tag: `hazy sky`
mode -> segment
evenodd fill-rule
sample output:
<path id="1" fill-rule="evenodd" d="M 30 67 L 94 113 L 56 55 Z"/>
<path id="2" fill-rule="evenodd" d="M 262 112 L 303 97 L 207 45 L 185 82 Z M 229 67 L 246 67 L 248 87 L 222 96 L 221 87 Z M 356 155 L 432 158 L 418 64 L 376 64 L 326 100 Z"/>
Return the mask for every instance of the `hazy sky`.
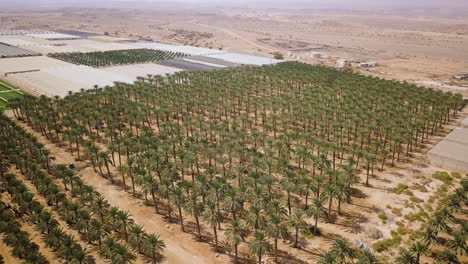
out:
<path id="1" fill-rule="evenodd" d="M 364 8 L 396 8 L 400 9 L 405 8 L 468 8 L 468 0 L 0 0 L 0 11 L 4 7 L 16 7 L 20 8 L 31 7 L 53 8 L 68 7 L 114 7 L 145 8 L 161 6 L 168 6 L 192 8 L 201 7 L 250 7 L 273 8 L 308 8 L 312 9 L 317 8 L 351 8 L 355 9 Z"/>

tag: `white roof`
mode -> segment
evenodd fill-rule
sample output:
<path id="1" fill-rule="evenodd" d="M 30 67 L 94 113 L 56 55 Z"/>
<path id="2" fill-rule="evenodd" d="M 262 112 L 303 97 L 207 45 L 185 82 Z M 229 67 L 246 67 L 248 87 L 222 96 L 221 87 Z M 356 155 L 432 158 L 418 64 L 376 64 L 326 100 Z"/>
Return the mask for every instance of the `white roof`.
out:
<path id="1" fill-rule="evenodd" d="M 5 58 L 0 59 L 0 74 L 4 75 L 3 74 L 7 72 L 13 72 L 24 71 L 37 70 L 48 67 L 54 67 L 68 65 L 72 65 L 72 64 L 55 59 L 44 56 L 34 56 L 32 57 Z"/>
<path id="2" fill-rule="evenodd" d="M 122 76 L 124 76 L 130 79 L 135 80 L 139 77 L 147 77 L 148 74 L 155 75 L 161 75 L 163 76 L 167 74 L 172 74 L 183 70 L 180 69 L 152 63 L 147 63 L 145 64 L 138 64 L 121 66 L 117 66 L 105 68 L 99 68 L 102 70 L 107 72 L 116 74 Z"/>
<path id="3" fill-rule="evenodd" d="M 48 39 L 74 39 L 81 38 L 73 35 L 64 34 L 60 33 L 45 33 L 43 34 L 27 34 L 27 35 L 35 38 Z"/>
<path id="4" fill-rule="evenodd" d="M 132 46 L 133 45 L 144 48 L 151 49 L 167 51 L 178 52 L 191 55 L 202 55 L 213 54 L 226 53 L 225 51 L 213 49 L 203 48 L 191 46 L 186 46 L 167 44 L 155 42 L 138 42 L 136 43 L 132 43 Z"/>
<path id="5" fill-rule="evenodd" d="M 204 55 L 207 57 L 215 58 L 220 59 L 231 62 L 240 64 L 255 65 L 262 66 L 260 65 L 275 64 L 283 61 L 271 58 L 256 56 L 239 54 L 235 53 L 223 53 L 221 54 Z"/>

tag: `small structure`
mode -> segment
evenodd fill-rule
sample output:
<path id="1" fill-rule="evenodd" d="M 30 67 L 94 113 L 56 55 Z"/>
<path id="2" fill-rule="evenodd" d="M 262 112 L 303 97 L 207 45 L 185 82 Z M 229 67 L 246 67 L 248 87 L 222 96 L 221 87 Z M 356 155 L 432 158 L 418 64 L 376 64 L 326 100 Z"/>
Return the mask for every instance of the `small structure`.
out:
<path id="1" fill-rule="evenodd" d="M 369 68 L 375 67 L 378 66 L 378 63 L 373 61 L 369 61 L 367 62 L 360 62 L 359 65 L 360 67 Z"/>
<path id="2" fill-rule="evenodd" d="M 460 80 L 467 80 L 468 78 L 468 73 L 464 73 L 466 74 L 459 74 L 454 76 L 455 79 Z"/>
<path id="3" fill-rule="evenodd" d="M 339 59 L 337 62 L 338 68 L 343 69 L 343 68 L 347 68 L 349 66 L 349 62 L 347 60 L 343 59 Z"/>
<path id="4" fill-rule="evenodd" d="M 322 57 L 322 53 L 320 52 L 311 52 L 311 58 L 314 59 L 321 59 Z"/>

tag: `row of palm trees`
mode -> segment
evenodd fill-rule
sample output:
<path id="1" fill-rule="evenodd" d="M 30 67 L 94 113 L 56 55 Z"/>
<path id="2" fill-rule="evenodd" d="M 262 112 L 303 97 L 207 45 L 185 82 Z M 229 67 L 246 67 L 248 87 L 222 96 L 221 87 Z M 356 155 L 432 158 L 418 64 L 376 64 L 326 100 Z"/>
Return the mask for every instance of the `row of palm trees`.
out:
<path id="1" fill-rule="evenodd" d="M 339 263 L 342 264 L 346 263 L 369 264 L 378 264 L 383 263 L 381 259 L 368 250 L 358 250 L 353 247 L 347 239 L 341 238 L 337 238 L 333 243 L 331 247 L 327 252 L 323 253 L 318 261 L 319 264 L 335 264 Z"/>
<path id="2" fill-rule="evenodd" d="M 12 256 L 28 263 L 48 264 L 48 261 L 43 254 L 39 252 L 39 246 L 31 240 L 29 234 L 21 229 L 21 225 L 13 211 L 7 204 L 0 200 L 0 233 L 3 234 L 3 241 L 7 246 L 12 247 Z"/>
<path id="3" fill-rule="evenodd" d="M 27 216 L 28 218 L 45 237 L 46 245 L 54 251 L 57 257 L 67 262 L 74 262 L 82 264 L 91 264 L 95 263 L 95 259 L 90 255 L 76 241 L 73 236 L 66 234 L 59 225 L 58 221 L 38 202 L 34 200 L 34 196 L 20 180 L 17 180 L 14 174 L 6 174 L 2 179 L 8 193 L 11 197 L 11 201 L 17 205 L 20 217 Z"/>
<path id="4" fill-rule="evenodd" d="M 135 250 L 149 258 L 155 263 L 161 258 L 161 254 L 164 248 L 164 242 L 155 234 L 149 234 L 145 232 L 142 226 L 135 224 L 129 213 L 112 206 L 90 186 L 85 184 L 75 173 L 64 165 L 58 165 L 53 167 L 42 164 L 43 169 L 49 168 L 57 180 L 61 180 L 64 186 L 65 192 L 56 184 L 54 179 L 36 166 L 45 151 L 42 144 L 38 143 L 36 138 L 27 133 L 3 115 L 0 121 L 2 125 L 2 134 L 0 142 L 0 151 L 11 163 L 16 165 L 36 187 L 38 191 L 47 201 L 48 205 L 54 207 L 67 224 L 83 235 L 85 242 L 98 244 L 100 254 L 116 263 L 129 263 L 134 260 L 135 256 L 129 248 L 120 242 L 116 237 L 120 237 Z M 44 224 L 40 220 L 47 220 L 46 235 L 57 237 L 62 236 L 63 240 L 50 240 L 55 244 L 49 244 L 53 247 L 66 245 L 72 246 L 78 257 L 83 258 L 83 263 L 93 263 L 95 259 L 83 253 L 79 245 L 71 242 L 73 238 L 65 233 L 57 226 L 58 222 L 47 212 L 43 212 L 43 207 L 33 199 L 32 195 L 21 182 L 16 180 L 12 174 L 6 174 L 1 177 L 7 181 L 10 193 L 19 204 L 20 212 L 28 214 L 34 223 L 38 225 Z M 70 248 L 67 252 L 72 252 Z M 71 257 L 76 254 L 66 256 Z M 71 243 L 62 243 L 67 241 Z"/>
<path id="5" fill-rule="evenodd" d="M 294 233 L 294 245 L 298 246 L 302 230 L 311 224 L 317 234 L 319 220 L 334 221 L 334 214 L 340 214 L 342 202 L 351 202 L 352 188 L 361 180 L 357 175 L 362 169 L 365 173 L 364 184 L 369 185 L 375 170 L 393 164 L 420 147 L 430 135 L 436 133 L 459 109 L 461 102 L 460 96 L 402 83 L 393 82 L 297 63 L 288 62 L 273 66 L 236 68 L 223 71 L 196 73 L 179 73 L 167 77 L 153 76 L 141 78 L 133 85 L 117 83 L 114 87 L 98 88 L 70 95 L 64 98 L 29 98 L 11 104 L 16 116 L 51 140 L 68 144 L 68 149 L 79 159 L 88 159 L 97 171 L 135 196 L 141 196 L 155 207 L 156 213 L 163 213 L 173 220 L 175 214 L 184 232 L 184 215 L 188 214 L 195 218 L 197 235 L 201 236 L 200 219 L 211 227 L 216 245 L 222 224 L 244 226 L 247 230 L 245 240 L 251 240 L 249 244 L 266 245 L 251 251 L 261 256 L 272 242 L 276 260 L 279 239 Z M 235 252 L 244 232 L 239 232 L 232 241 Z M 46 167 L 49 161 L 44 159 L 43 163 Z"/>
<path id="6" fill-rule="evenodd" d="M 441 200 L 438 210 L 432 215 L 425 226 L 422 230 L 420 239 L 412 244 L 410 248 L 401 250 L 396 260 L 397 264 L 419 264 L 422 256 L 430 256 L 435 263 L 439 263 L 462 264 L 460 256 L 468 257 L 468 245 L 467 241 L 468 231 L 468 225 L 466 221 L 466 212 L 464 208 L 468 203 L 468 177 L 464 177 L 461 181 L 461 186 Z"/>

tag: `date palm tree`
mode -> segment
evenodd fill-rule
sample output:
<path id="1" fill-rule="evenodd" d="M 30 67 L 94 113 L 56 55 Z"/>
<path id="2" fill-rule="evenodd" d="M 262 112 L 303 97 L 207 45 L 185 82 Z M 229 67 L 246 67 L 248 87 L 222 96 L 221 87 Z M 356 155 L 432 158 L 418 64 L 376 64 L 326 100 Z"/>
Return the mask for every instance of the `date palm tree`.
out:
<path id="1" fill-rule="evenodd" d="M 165 246 L 164 242 L 160 239 L 159 235 L 153 234 L 148 234 L 145 239 L 143 243 L 143 250 L 147 256 L 148 255 L 151 259 L 153 264 L 157 263 L 158 258 L 166 246 Z"/>
<path id="2" fill-rule="evenodd" d="M 293 247 L 297 248 L 298 246 L 299 231 L 307 227 L 307 224 L 305 220 L 305 216 L 306 216 L 304 211 L 300 209 L 296 209 L 293 213 L 289 218 L 288 221 L 288 225 L 294 229 L 294 236 L 295 238 Z"/>
<path id="3" fill-rule="evenodd" d="M 222 216 L 217 209 L 216 203 L 212 202 L 210 202 L 205 209 L 203 213 L 203 219 L 210 224 L 210 225 L 213 229 L 214 236 L 215 242 L 215 247 L 217 251 L 218 249 L 218 241 L 217 226 L 222 220 Z"/>
<path id="4" fill-rule="evenodd" d="M 429 251 L 428 245 L 425 243 L 420 241 L 416 241 L 412 246 L 411 245 L 410 252 L 414 254 L 416 259 L 416 263 L 419 263 L 421 255 L 426 255 Z"/>
<path id="5" fill-rule="evenodd" d="M 137 248 L 138 253 L 140 253 L 142 252 L 141 248 L 144 240 L 147 235 L 141 225 L 135 224 L 130 227 L 129 234 L 129 242 L 132 246 Z"/>
<path id="6" fill-rule="evenodd" d="M 199 197 L 196 193 L 192 193 L 189 197 L 184 205 L 185 210 L 191 215 L 195 218 L 197 229 L 198 239 L 201 239 L 201 230 L 200 226 L 199 217 L 203 215 L 201 214 L 205 211 L 204 210 L 203 204 L 199 201 Z"/>
<path id="7" fill-rule="evenodd" d="M 225 235 L 229 243 L 234 247 L 235 257 L 235 263 L 238 263 L 238 245 L 246 239 L 247 235 L 246 230 L 240 219 L 234 218 L 233 218 L 225 232 Z"/>
<path id="8" fill-rule="evenodd" d="M 379 258 L 369 251 L 365 251 L 367 250 L 363 251 L 359 257 L 357 264 L 379 264 L 383 263 L 379 260 Z"/>
<path id="9" fill-rule="evenodd" d="M 408 250 L 406 249 L 402 249 L 404 250 L 401 250 L 397 258 L 396 259 L 396 263 L 399 264 L 417 264 L 415 256 Z"/>
<path id="10" fill-rule="evenodd" d="M 257 255 L 258 259 L 258 264 L 262 264 L 262 255 L 268 253 L 272 248 L 271 244 L 268 241 L 265 233 L 261 231 L 257 231 L 254 233 L 254 237 L 249 246 L 249 248 L 252 253 Z"/>
<path id="11" fill-rule="evenodd" d="M 336 258 L 337 262 L 342 263 L 346 263 L 347 261 L 351 261 L 356 255 L 355 251 L 347 240 L 339 238 L 335 240 L 333 246 L 332 244 L 331 253 L 336 256 Z"/>
<path id="12" fill-rule="evenodd" d="M 314 233 L 317 234 L 318 234 L 318 220 L 326 215 L 326 207 L 325 209 L 324 204 L 325 202 L 323 198 L 321 199 L 314 199 L 311 205 L 307 210 L 306 213 L 309 217 L 313 217 L 314 219 L 315 224 L 314 225 Z"/>

